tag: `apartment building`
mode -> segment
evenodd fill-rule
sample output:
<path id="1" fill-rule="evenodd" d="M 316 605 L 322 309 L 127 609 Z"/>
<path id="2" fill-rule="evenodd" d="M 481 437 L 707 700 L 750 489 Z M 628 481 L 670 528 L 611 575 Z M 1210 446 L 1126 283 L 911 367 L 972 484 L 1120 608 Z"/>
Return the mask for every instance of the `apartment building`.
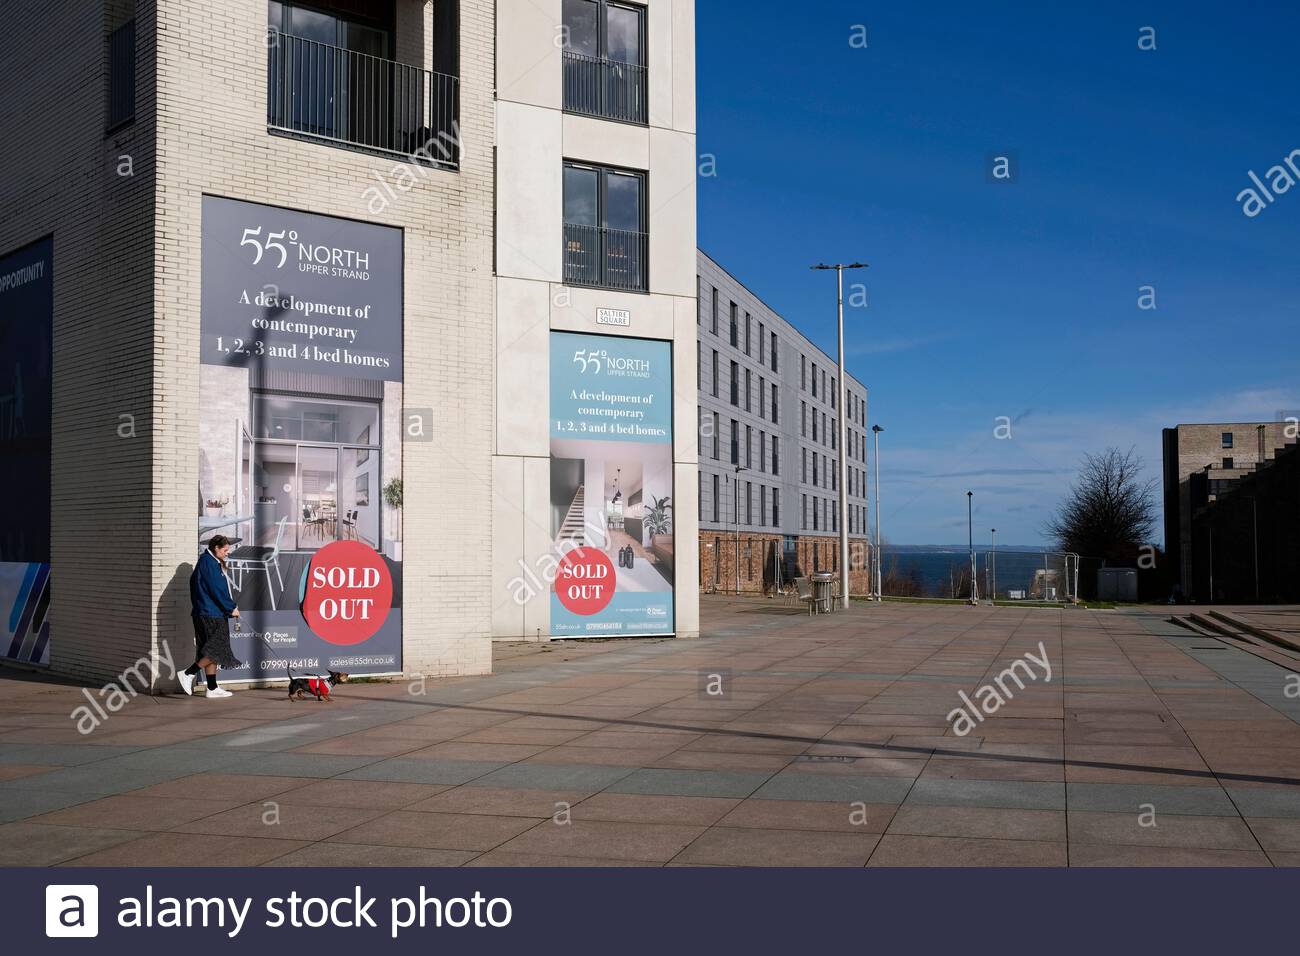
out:
<path id="1" fill-rule="evenodd" d="M 1280 448 L 1296 440 L 1294 423 L 1285 421 L 1273 422 L 1182 424 L 1163 430 L 1163 493 L 1166 561 L 1171 562 L 1172 579 L 1179 582 L 1184 595 L 1201 600 L 1210 600 L 1198 594 L 1197 581 L 1208 582 L 1208 576 L 1197 569 L 1198 557 L 1193 534 L 1193 518 L 1197 510 L 1230 489 L 1242 478 L 1253 473 L 1261 464 L 1272 460 Z"/>
<path id="2" fill-rule="evenodd" d="M 693 305 L 694 246 L 693 9 L 690 0 L 622 4 L 595 0 L 227 0 L 119 0 L 74 4 L 14 0 L 0 50 L 8 74 L 42 77 L 0 105 L 3 217 L 0 221 L 0 342 L 17 360 L 0 368 L 0 475 L 6 489 L 0 550 L 0 657 L 93 681 L 109 680 L 138 660 L 185 659 L 192 651 L 187 577 L 205 542 L 217 533 L 235 540 L 228 573 L 246 625 L 232 640 L 245 667 L 226 675 L 235 680 L 282 678 L 287 661 L 366 674 L 481 674 L 491 671 L 492 638 L 597 632 L 684 633 L 698 631 L 694 591 L 674 602 L 673 531 L 694 534 L 693 501 L 646 528 L 621 515 L 658 577 L 659 603 L 639 616 L 626 609 L 622 576 L 599 608 L 584 598 L 558 614 L 555 567 L 580 575 L 593 570 L 565 553 L 537 572 L 541 593 L 524 593 L 518 565 L 543 565 L 552 521 L 552 357 L 575 342 L 621 376 L 616 399 L 584 402 L 574 411 L 637 430 L 654 454 L 609 455 L 670 503 L 674 485 L 694 486 L 694 434 L 672 429 L 675 382 L 694 400 L 694 382 L 676 371 Z M 309 570 L 356 553 L 387 586 L 385 608 L 364 637 L 322 638 L 299 608 Z M 590 565 L 614 566 L 611 541 L 592 539 Z M 610 394 L 591 360 L 585 368 L 594 393 Z M 669 411 L 636 418 L 622 400 Z"/>
<path id="3" fill-rule="evenodd" d="M 698 257 L 697 361 L 699 372 L 699 433 L 700 589 L 707 591 L 760 591 L 777 576 L 839 569 L 839 435 L 838 364 L 723 267 L 701 250 Z M 868 594 L 868 443 L 867 388 L 851 375 L 846 380 L 847 525 L 850 538 L 850 592 Z"/>

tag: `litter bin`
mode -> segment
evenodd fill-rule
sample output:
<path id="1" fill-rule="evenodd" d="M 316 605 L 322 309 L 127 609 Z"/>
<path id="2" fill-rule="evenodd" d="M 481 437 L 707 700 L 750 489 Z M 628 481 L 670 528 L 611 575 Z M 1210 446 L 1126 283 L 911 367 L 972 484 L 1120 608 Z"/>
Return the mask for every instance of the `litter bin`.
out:
<path id="1" fill-rule="evenodd" d="M 834 572 L 819 572 L 812 575 L 814 605 L 818 613 L 829 612 L 833 611 L 833 590 L 835 578 Z"/>

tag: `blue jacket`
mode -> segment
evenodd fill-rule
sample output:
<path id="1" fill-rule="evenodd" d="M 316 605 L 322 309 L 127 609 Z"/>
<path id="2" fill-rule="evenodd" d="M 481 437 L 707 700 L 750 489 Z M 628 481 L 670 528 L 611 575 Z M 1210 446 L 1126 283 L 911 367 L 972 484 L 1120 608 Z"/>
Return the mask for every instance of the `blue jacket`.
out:
<path id="1" fill-rule="evenodd" d="M 231 595 L 229 584 L 223 573 L 218 559 L 209 551 L 204 551 L 196 565 L 189 581 L 193 615 L 199 617 L 213 617 L 228 618 L 236 608 L 236 604 Z"/>

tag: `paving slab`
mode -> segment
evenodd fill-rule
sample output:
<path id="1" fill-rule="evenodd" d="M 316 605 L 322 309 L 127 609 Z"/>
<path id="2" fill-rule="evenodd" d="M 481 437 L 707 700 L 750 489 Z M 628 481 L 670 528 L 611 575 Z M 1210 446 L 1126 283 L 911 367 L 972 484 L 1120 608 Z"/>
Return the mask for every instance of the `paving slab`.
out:
<path id="1" fill-rule="evenodd" d="M 1284 698 L 1286 668 L 1234 649 L 1219 651 L 1165 621 L 1169 609 L 1121 611 L 885 604 L 812 618 L 764 601 L 705 595 L 701 601 L 702 637 L 685 643 L 662 639 L 494 645 L 494 676 L 429 680 L 418 699 L 400 682 L 349 685 L 329 707 L 288 705 L 277 690 L 241 690 L 219 705 L 187 697 L 136 698 L 95 733 L 82 737 L 67 718 L 83 698 L 80 688 L 41 677 L 0 675 L 0 826 L 25 827 L 12 849 L 38 865 L 348 865 L 469 866 L 612 865 L 689 866 L 812 865 L 1295 865 L 1300 859 L 1300 702 Z M 1053 664 L 1053 679 L 1013 686 L 1004 707 L 958 738 L 946 716 L 1041 640 Z M 722 669 L 732 676 L 723 700 L 699 694 L 700 674 Z M 1280 618 L 1300 627 L 1294 608 Z"/>

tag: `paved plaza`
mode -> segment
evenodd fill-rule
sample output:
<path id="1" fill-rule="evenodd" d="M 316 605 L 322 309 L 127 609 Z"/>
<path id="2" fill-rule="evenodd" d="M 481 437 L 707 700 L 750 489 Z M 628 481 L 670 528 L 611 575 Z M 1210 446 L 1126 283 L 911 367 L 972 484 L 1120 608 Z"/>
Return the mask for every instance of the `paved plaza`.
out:
<path id="1" fill-rule="evenodd" d="M 283 690 L 242 690 L 229 700 L 139 697 L 84 737 L 68 715 L 86 699 L 76 686 L 0 672 L 0 865 L 791 866 L 949 866 L 1300 865 L 1300 700 L 1286 664 L 1168 623 L 1164 611 L 1104 611 L 885 604 L 817 618 L 772 601 L 703 598 L 701 640 L 497 645 L 494 677 L 345 685 L 330 704 L 286 702 Z M 981 709 L 961 736 L 947 716 L 956 708 Z M 1040 667 L 1010 666 L 1040 655 L 1050 663 L 1050 681 Z"/>

